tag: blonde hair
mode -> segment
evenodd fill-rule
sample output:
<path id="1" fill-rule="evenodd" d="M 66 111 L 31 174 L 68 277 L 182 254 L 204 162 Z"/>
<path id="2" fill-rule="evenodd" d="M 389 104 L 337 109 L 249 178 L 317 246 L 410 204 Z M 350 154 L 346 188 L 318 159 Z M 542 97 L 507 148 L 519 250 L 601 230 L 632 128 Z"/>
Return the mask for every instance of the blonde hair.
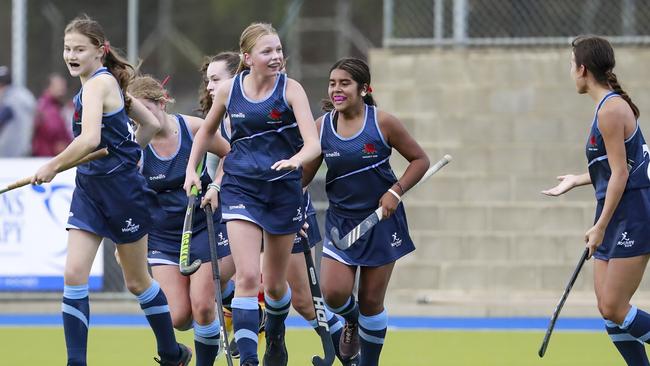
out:
<path id="1" fill-rule="evenodd" d="M 242 33 L 240 37 L 240 59 L 239 66 L 236 73 L 239 73 L 244 70 L 249 68 L 244 62 L 244 53 L 250 53 L 254 47 L 259 38 L 266 35 L 277 35 L 277 32 L 270 23 L 258 23 L 251 23 Z"/>
<path id="2" fill-rule="evenodd" d="M 154 102 L 166 104 L 174 102 L 174 99 L 170 97 L 167 91 L 159 81 L 150 75 L 141 75 L 134 78 L 130 83 L 128 87 L 128 91 L 133 97 L 138 98 L 147 99 Z"/>

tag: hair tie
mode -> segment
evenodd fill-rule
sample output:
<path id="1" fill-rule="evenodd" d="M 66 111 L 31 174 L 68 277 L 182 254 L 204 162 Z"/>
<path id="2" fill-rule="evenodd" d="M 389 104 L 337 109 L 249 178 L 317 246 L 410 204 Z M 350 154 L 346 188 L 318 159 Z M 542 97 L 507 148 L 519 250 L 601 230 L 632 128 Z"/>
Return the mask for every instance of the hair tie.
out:
<path id="1" fill-rule="evenodd" d="M 367 91 L 368 93 L 372 93 L 373 91 L 372 87 L 369 85 L 368 84 Z"/>
<path id="2" fill-rule="evenodd" d="M 163 87 L 168 83 L 171 78 L 170 74 L 169 76 L 168 74 L 163 80 L 161 83 L 161 87 L 162 85 Z"/>
<path id="3" fill-rule="evenodd" d="M 104 47 L 104 55 L 107 55 L 110 51 L 110 45 L 109 41 L 105 41 L 103 45 Z"/>

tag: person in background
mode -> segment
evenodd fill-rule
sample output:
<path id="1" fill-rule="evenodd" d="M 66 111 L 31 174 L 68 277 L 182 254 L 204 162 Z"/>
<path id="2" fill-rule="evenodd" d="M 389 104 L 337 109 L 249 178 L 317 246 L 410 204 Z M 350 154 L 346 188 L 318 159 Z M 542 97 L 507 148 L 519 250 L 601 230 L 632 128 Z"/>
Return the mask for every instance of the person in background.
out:
<path id="1" fill-rule="evenodd" d="M 34 131 L 32 139 L 32 156 L 54 156 L 63 151 L 68 144 L 73 140 L 69 130 L 66 126 L 64 109 L 67 90 L 67 81 L 60 74 L 54 73 L 49 76 L 47 86 L 38 100 L 34 125 Z"/>
<path id="2" fill-rule="evenodd" d="M 7 66 L 0 66 L 0 157 L 22 157 L 31 155 L 31 139 L 33 131 L 34 121 L 34 115 L 36 103 L 34 97 L 30 91 L 23 87 L 12 84 L 12 80 L 10 70 Z"/>

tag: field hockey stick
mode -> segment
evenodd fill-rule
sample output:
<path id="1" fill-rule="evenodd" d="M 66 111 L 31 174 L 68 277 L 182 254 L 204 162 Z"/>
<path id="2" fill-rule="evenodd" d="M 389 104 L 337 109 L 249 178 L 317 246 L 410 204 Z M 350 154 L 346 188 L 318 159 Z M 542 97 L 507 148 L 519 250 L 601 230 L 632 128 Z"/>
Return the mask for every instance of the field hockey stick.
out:
<path id="1" fill-rule="evenodd" d="M 216 298 L 217 308 L 225 349 L 229 351 L 229 342 L 227 330 L 225 324 L 225 320 L 223 310 L 222 295 L 220 281 L 220 274 L 218 260 L 217 248 L 214 225 L 213 218 L 213 212 L 210 204 L 206 204 L 204 210 L 206 214 L 208 235 L 213 275 L 213 279 L 215 283 Z M 225 352 L 228 366 L 233 366 L 232 356 L 231 356 L 230 352 Z"/>
<path id="2" fill-rule="evenodd" d="M 345 250 L 351 247 L 356 241 L 370 230 L 383 219 L 382 211 L 382 207 L 379 207 L 369 216 L 348 233 L 341 239 L 339 239 L 339 230 L 334 226 L 330 231 L 330 239 L 338 249 Z M 414 188 L 428 179 L 435 173 L 450 162 L 453 158 L 447 154 L 429 169 L 426 172 L 420 180 L 413 188 Z"/>
<path id="3" fill-rule="evenodd" d="M 305 258 L 309 283 L 317 322 L 319 326 L 315 329 L 320 337 L 324 352 L 324 359 L 317 355 L 312 356 L 312 364 L 315 366 L 331 366 L 335 359 L 335 349 L 331 337 L 325 308 L 325 304 L 322 296 L 319 283 L 309 245 L 307 240 L 301 240 L 303 247 L 303 251 Z"/>
<path id="4" fill-rule="evenodd" d="M 555 324 L 559 316 L 561 310 L 568 297 L 569 293 L 571 290 L 584 264 L 588 257 L 589 253 L 589 249 L 585 248 L 575 269 L 565 289 L 563 294 L 554 311 L 540 348 L 538 352 L 539 357 L 542 358 L 545 354 L 548 345 L 550 340 L 551 335 L 554 329 Z"/>
<path id="5" fill-rule="evenodd" d="M 77 162 L 67 164 L 56 170 L 57 173 L 59 173 L 77 166 L 85 163 L 105 157 L 109 154 L 107 148 L 104 148 L 93 152 L 81 159 L 76 161 Z M 0 190 L 0 194 L 1 194 L 14 189 L 25 186 L 31 183 L 33 176 L 29 176 L 8 185 L 4 188 Z"/>
<path id="6" fill-rule="evenodd" d="M 191 188 L 191 193 L 188 199 L 188 203 L 184 220 L 179 259 L 179 269 L 181 274 L 185 276 L 190 276 L 198 270 L 201 264 L 201 260 L 197 259 L 190 264 L 189 262 L 190 258 L 190 244 L 192 236 L 193 222 L 193 215 L 197 197 L 198 195 L 198 191 L 197 187 L 193 185 Z M 203 169 L 203 159 L 197 167 L 197 174 L 200 174 Z"/>

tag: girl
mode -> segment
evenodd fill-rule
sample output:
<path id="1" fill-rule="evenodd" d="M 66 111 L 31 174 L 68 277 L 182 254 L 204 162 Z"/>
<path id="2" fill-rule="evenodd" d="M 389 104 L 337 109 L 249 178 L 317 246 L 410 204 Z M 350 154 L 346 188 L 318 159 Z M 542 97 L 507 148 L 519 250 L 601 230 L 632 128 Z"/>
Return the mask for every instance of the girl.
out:
<path id="1" fill-rule="evenodd" d="M 142 150 L 135 140 L 148 140 L 160 127 L 157 120 L 141 103 L 123 95 L 133 68 L 111 50 L 100 24 L 86 16 L 80 16 L 65 27 L 64 48 L 64 59 L 71 75 L 80 79 L 82 87 L 74 99 L 73 129 L 75 138 L 67 148 L 40 168 L 31 180 L 33 184 L 49 183 L 56 174 L 57 167 L 77 160 L 100 147 L 108 147 L 109 155 L 102 159 L 81 165 L 77 168 L 76 185 L 72 200 L 68 223 L 69 237 L 64 277 L 63 318 L 69 365 L 86 365 L 86 356 L 89 315 L 88 280 L 90 269 L 103 236 L 115 242 L 122 261 L 123 274 L 129 291 L 136 295 L 156 337 L 160 365 L 187 365 L 191 358 L 191 350 L 176 342 L 166 298 L 158 283 L 149 276 L 146 263 L 147 235 L 156 219 L 154 212 L 159 207 L 154 192 L 146 188 L 146 182 L 136 166 Z M 140 123 L 134 137 L 127 113 Z"/>
<path id="2" fill-rule="evenodd" d="M 205 123 L 197 133 L 186 173 L 185 189 L 189 193 L 192 186 L 200 187 L 200 181 L 194 169 L 227 111 L 231 124 L 231 150 L 224 162 L 224 176 L 221 188 L 222 218 L 226 222 L 236 269 L 236 282 L 235 297 L 232 303 L 235 334 L 243 365 L 257 365 L 257 330 L 259 318 L 256 296 L 260 277 L 260 254 L 262 238 L 265 244 L 265 258 L 262 270 L 264 281 L 267 318 L 266 327 L 266 347 L 264 365 L 287 365 L 288 359 L 284 338 L 284 324 L 292 294 L 286 283 L 288 263 L 295 234 L 303 224 L 302 190 L 301 186 L 302 164 L 317 157 L 320 151 L 308 101 L 301 85 L 280 72 L 284 63 L 281 44 L 277 33 L 270 24 L 254 23 L 245 29 L 240 38 L 241 60 L 239 74 L 219 87 Z"/>
<path id="3" fill-rule="evenodd" d="M 396 117 L 377 109 L 371 94 L 371 76 L 366 62 L 353 58 L 344 58 L 335 63 L 330 70 L 328 93 L 330 100 L 325 108 L 331 111 L 317 120 L 317 126 L 320 130 L 322 156 L 305 168 L 304 183 L 310 182 L 324 158 L 327 165 L 326 190 L 329 202 L 326 219 L 326 234 L 335 226 L 342 233 L 349 232 L 379 206 L 383 208 L 384 219 L 347 251 L 338 250 L 326 237 L 321 266 L 321 284 L 326 302 L 331 311 L 345 317 L 346 323 L 340 340 L 339 351 L 344 360 L 355 357 L 359 351 L 359 335 L 361 354 L 359 365 L 377 365 L 386 332 L 387 317 L 383 302 L 395 261 L 415 249 L 409 235 L 404 208 L 400 203 L 402 195 L 419 181 L 429 167 L 429 160 L 422 149 Z M 403 176 L 398 181 L 389 164 L 392 147 L 410 162 Z M 357 267 L 361 268 L 357 302 L 352 294 Z"/>
<path id="4" fill-rule="evenodd" d="M 585 234 L 586 245 L 589 249 L 589 256 L 594 256 L 594 285 L 599 310 L 605 321 L 607 331 L 614 344 L 628 365 L 650 365 L 642 342 L 648 342 L 650 329 L 650 315 L 630 304 L 630 300 L 638 288 L 648 261 L 650 250 L 650 182 L 648 165 L 650 153 L 638 124 L 639 110 L 621 87 L 613 70 L 615 63 L 614 52 L 608 41 L 602 38 L 590 36 L 580 36 L 572 42 L 571 74 L 579 94 L 587 94 L 595 101 L 596 109 L 586 146 L 589 173 L 559 176 L 560 183 L 555 187 L 541 192 L 550 196 L 558 196 L 578 186 L 593 184 L 597 202 L 594 224 Z"/>
<path id="5" fill-rule="evenodd" d="M 162 85 L 150 76 L 138 76 L 129 84 L 129 93 L 140 101 L 157 119 L 161 127 L 144 149 L 141 170 L 150 188 L 155 191 L 166 214 L 166 219 L 150 232 L 148 244 L 148 259 L 154 278 L 159 281 L 165 293 L 169 295 L 169 304 L 174 327 L 182 331 L 194 327 L 194 335 L 197 366 L 212 366 L 220 350 L 220 325 L 214 306 L 215 293 L 205 212 L 197 206 L 193 215 L 193 229 L 190 262 L 198 258 L 203 262 L 197 271 L 188 277 L 182 275 L 178 269 L 178 262 L 187 198 L 182 187 L 185 177 L 186 163 L 191 150 L 193 136 L 204 121 L 199 118 L 180 114 L 172 115 L 166 112 L 167 104 L 174 102 Z M 219 269 L 222 280 L 221 288 L 227 288 L 226 283 L 234 273 L 234 266 L 231 257 L 224 225 L 220 225 L 221 212 L 215 212 L 213 218 L 217 232 L 217 252 L 220 259 Z M 215 139 L 211 147 L 221 157 L 230 149 L 224 139 Z M 204 166 L 201 178 L 204 190 L 211 181 Z"/>
<path id="6" fill-rule="evenodd" d="M 318 326 L 311 293 L 309 286 L 305 261 L 303 251 L 303 241 L 307 242 L 308 246 L 312 248 L 321 241 L 321 236 L 316 218 L 316 212 L 311 201 L 310 193 L 306 191 L 303 196 L 304 208 L 306 219 L 305 231 L 295 237 L 287 276 L 287 280 L 292 292 L 291 303 L 294 309 L 315 328 Z M 221 83 L 234 76 L 239 62 L 239 56 L 232 52 L 223 52 L 211 58 L 203 68 L 206 74 L 205 94 L 201 99 L 202 108 L 206 114 L 212 104 L 210 96 L 214 94 Z M 327 318 L 330 331 L 336 350 L 337 349 L 341 333 L 342 325 L 338 318 L 332 313 L 326 309 Z M 226 117 L 221 125 L 221 135 L 230 140 L 230 120 Z M 211 191 L 205 194 L 204 202 L 217 202 L 217 191 Z M 233 341 L 232 345 L 237 346 Z"/>

